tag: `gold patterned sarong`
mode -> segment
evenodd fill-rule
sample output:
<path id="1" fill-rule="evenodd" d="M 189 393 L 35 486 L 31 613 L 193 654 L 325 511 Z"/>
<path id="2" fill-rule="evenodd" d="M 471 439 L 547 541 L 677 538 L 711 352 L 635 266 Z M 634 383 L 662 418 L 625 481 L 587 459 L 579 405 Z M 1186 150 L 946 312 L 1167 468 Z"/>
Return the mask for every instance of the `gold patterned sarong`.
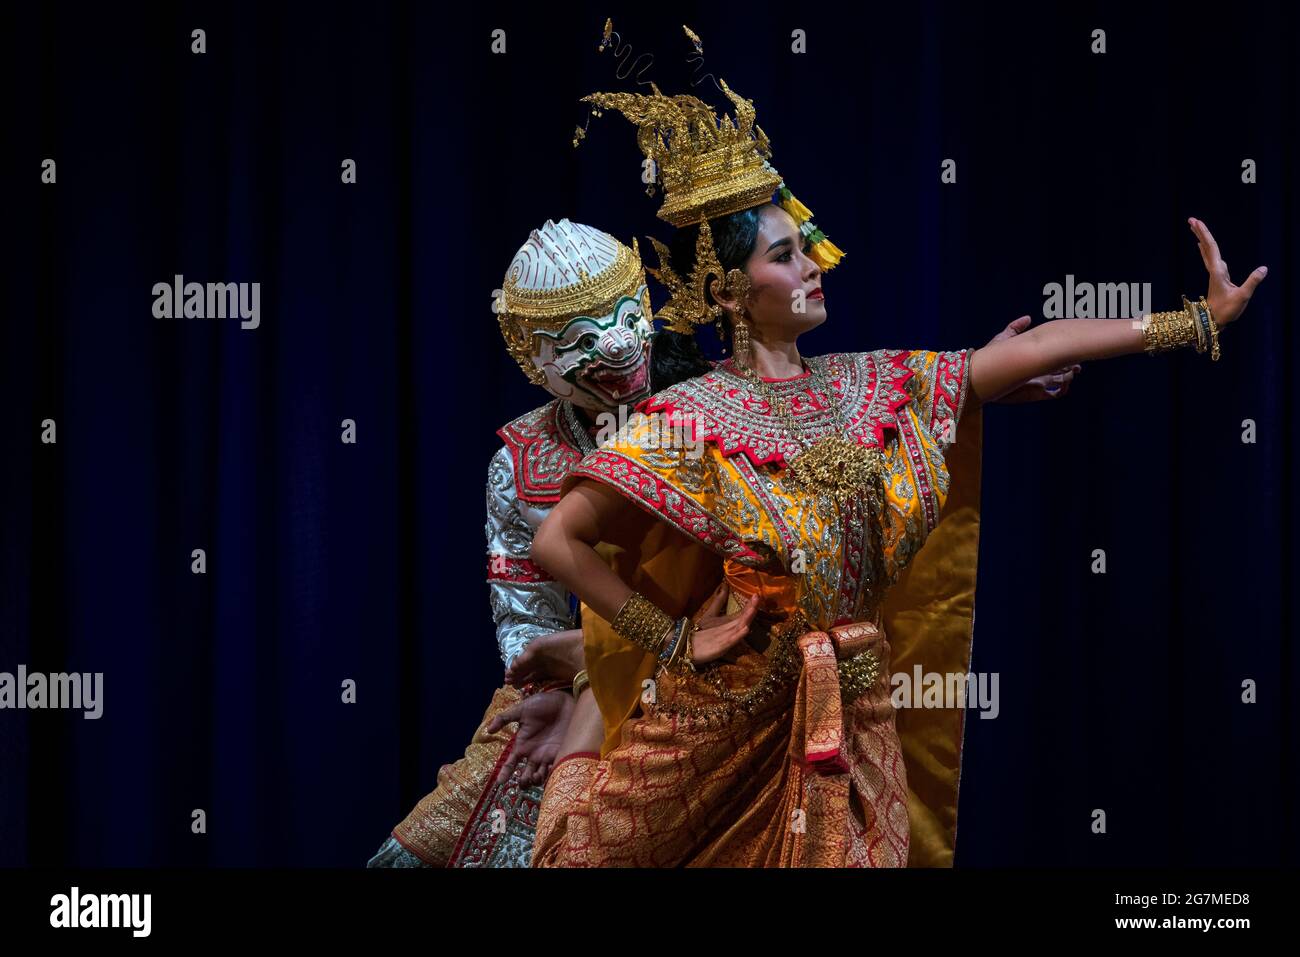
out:
<path id="1" fill-rule="evenodd" d="M 571 755 L 552 771 L 543 800 L 533 858 L 534 866 L 582 866 L 899 867 L 907 864 L 909 837 L 907 777 L 887 681 L 889 646 L 882 633 L 852 649 L 858 655 L 872 656 L 880 667 L 878 677 L 866 692 L 842 704 L 836 641 L 826 632 L 810 631 L 795 639 L 803 663 L 794 694 L 753 716 L 738 714 L 726 719 L 690 717 L 690 708 L 715 705 L 718 694 L 698 676 L 662 674 L 642 717 L 625 725 L 621 743 L 603 760 L 592 754 Z M 747 646 L 735 662 L 720 666 L 721 681 L 737 689 L 752 687 L 767 668 L 770 657 Z"/>
<path id="2" fill-rule="evenodd" d="M 514 778 L 500 783 L 496 779 L 514 744 L 518 726 L 512 723 L 490 734 L 486 729 L 496 715 L 521 700 L 520 690 L 507 686 L 497 690 L 462 758 L 439 769 L 435 790 L 425 796 L 394 830 L 392 837 L 427 864 L 437 867 L 527 866 L 536 822 L 541 788 L 521 788 Z"/>
<path id="3" fill-rule="evenodd" d="M 966 408 L 970 352 L 880 351 L 808 359 L 831 387 L 819 390 L 807 375 L 771 384 L 808 436 L 830 434 L 838 417 L 847 436 L 882 452 L 887 468 L 884 509 L 875 513 L 854 500 L 830 503 L 793 483 L 784 464 L 790 433 L 773 414 L 768 400 L 725 364 L 649 399 L 642 412 L 688 413 L 703 425 L 704 456 L 695 460 L 658 443 L 653 420 L 634 417 L 616 440 L 584 458 L 565 485 L 589 478 L 610 486 L 644 509 L 642 524 L 620 521 L 609 558 L 622 579 L 672 616 L 697 613 L 720 580 L 727 580 L 734 597 L 760 593 L 760 616 L 734 660 L 706 665 L 704 676 L 656 672 L 655 662 L 584 607 L 583 632 L 591 685 L 607 727 L 600 755 L 574 755 L 554 768 L 543 799 L 534 851 L 534 866 L 952 866 L 964 722 L 961 710 L 894 710 L 889 694 L 891 667 L 959 673 L 969 670 L 978 548 L 981 408 Z M 759 708 L 701 718 L 726 699 L 752 693 L 779 660 L 786 680 Z M 845 671 L 846 658 L 861 657 L 863 647 L 874 649 L 880 667 L 870 683 Z M 806 626 L 792 634 L 780 630 L 798 613 Z"/>

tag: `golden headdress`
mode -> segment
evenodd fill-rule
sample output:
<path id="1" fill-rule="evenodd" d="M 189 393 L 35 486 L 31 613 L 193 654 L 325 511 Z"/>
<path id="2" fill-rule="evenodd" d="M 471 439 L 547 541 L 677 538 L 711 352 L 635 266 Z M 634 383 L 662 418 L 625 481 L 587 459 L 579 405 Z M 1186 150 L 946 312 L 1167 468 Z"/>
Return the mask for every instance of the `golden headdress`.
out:
<path id="1" fill-rule="evenodd" d="M 507 348 L 532 383 L 545 386 L 547 380 L 532 358 L 534 352 L 533 333 L 538 330 L 557 332 L 579 315 L 598 318 L 610 315 L 624 298 L 640 298 L 647 320 L 651 314 L 644 269 L 635 237 L 630 248 L 608 234 L 595 228 L 561 219 L 558 223 L 548 220 L 540 229 L 534 230 L 515 256 L 504 279 L 501 294 L 494 307 Z"/>
<path id="2" fill-rule="evenodd" d="M 770 161 L 770 142 L 757 121 L 753 102 L 733 92 L 722 79 L 717 84 L 735 108 L 735 118 L 719 115 L 708 105 L 693 95 L 666 96 L 651 82 L 652 93 L 594 93 L 582 99 L 592 104 L 595 116 L 604 108 L 617 110 L 638 127 L 637 142 L 644 155 L 652 161 L 665 199 L 657 215 L 678 228 L 698 223 L 702 226 L 695 267 L 688 278 L 678 277 L 669 267 L 666 247 L 653 239 L 661 269 L 648 271 L 670 289 L 670 303 L 658 313 L 676 331 L 690 334 L 697 325 L 715 318 L 704 294 L 711 277 L 727 281 L 714 250 L 707 220 L 775 201 L 792 216 L 810 247 L 809 255 L 824 272 L 833 268 L 844 255 L 811 221 L 812 212 L 793 196 Z M 702 49 L 698 36 L 683 26 L 698 51 Z M 576 144 L 585 131 L 579 129 Z"/>
<path id="3" fill-rule="evenodd" d="M 769 202 L 782 179 L 767 161 L 771 154 L 769 140 L 755 121 L 754 104 L 731 91 L 723 81 L 719 86 L 735 107 L 736 120 L 724 115 L 721 120 L 710 106 L 692 95 L 664 96 L 652 82 L 653 94 L 627 93 L 595 93 L 582 99 L 599 107 L 617 110 L 638 127 L 638 144 L 645 155 L 655 163 L 665 200 L 657 215 L 674 226 L 681 227 Z"/>

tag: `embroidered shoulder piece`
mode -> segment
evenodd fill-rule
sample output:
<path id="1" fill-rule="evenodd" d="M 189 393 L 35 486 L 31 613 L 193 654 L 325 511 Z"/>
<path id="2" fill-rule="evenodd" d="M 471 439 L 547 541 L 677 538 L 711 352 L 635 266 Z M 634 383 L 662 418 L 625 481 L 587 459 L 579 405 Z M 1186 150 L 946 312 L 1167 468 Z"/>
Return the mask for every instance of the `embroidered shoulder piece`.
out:
<path id="1" fill-rule="evenodd" d="M 916 411 L 923 427 L 939 440 L 941 447 L 946 448 L 955 439 L 955 426 L 963 411 L 969 391 L 969 358 L 972 348 L 953 351 L 934 352 L 919 350 L 904 354 L 904 363 L 917 374 L 907 385 L 916 402 Z"/>
<path id="2" fill-rule="evenodd" d="M 884 447 L 886 431 L 896 429 L 894 413 L 913 398 L 904 385 L 917 371 L 906 364 L 908 350 L 882 350 L 866 353 L 838 353 L 807 359 L 830 388 L 833 397 L 817 392 L 812 375 L 768 383 L 775 395 L 787 399 L 792 416 L 804 429 L 805 436 L 814 440 L 836 432 L 836 406 L 847 435 L 865 446 Z M 790 435 L 783 420 L 745 377 L 733 369 L 730 359 L 718 364 L 712 371 L 669 388 L 644 401 L 637 409 L 647 414 L 660 412 L 682 421 L 694 420 L 697 439 L 715 442 L 724 456 L 743 455 L 755 465 L 774 464 L 784 467 L 787 456 L 795 457 L 804 448 Z"/>
<path id="3" fill-rule="evenodd" d="M 555 504 L 560 500 L 562 482 L 583 457 L 583 446 L 573 433 L 573 426 L 561 408 L 561 400 L 554 399 L 546 404 L 507 423 L 497 433 L 511 453 L 514 465 L 515 488 L 519 499 L 529 504 L 543 506 Z"/>

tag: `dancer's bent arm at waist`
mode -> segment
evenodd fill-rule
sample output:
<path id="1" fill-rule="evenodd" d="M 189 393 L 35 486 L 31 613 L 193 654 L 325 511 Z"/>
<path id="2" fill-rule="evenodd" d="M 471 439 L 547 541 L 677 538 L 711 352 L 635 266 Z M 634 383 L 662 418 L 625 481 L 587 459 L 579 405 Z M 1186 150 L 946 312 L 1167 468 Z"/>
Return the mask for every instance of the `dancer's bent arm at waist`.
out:
<path id="1" fill-rule="evenodd" d="M 567 587 L 598 615 L 612 623 L 633 591 L 605 562 L 595 550 L 595 545 L 609 537 L 602 530 L 615 528 L 637 508 L 609 487 L 585 479 L 563 497 L 539 528 L 533 542 L 531 557 Z M 757 609 L 757 595 L 736 615 L 702 618 L 691 642 L 693 660 L 699 663 L 715 661 L 743 639 Z"/>

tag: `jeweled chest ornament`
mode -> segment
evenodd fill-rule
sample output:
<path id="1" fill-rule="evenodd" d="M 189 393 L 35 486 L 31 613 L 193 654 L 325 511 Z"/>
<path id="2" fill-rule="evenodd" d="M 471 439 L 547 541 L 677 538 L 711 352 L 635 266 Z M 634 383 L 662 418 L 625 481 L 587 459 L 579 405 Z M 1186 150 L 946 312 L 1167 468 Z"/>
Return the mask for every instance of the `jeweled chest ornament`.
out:
<path id="1" fill-rule="evenodd" d="M 835 432 L 810 441 L 809 430 L 801 426 L 791 412 L 788 399 L 780 395 L 750 367 L 734 362 L 731 367 L 763 398 L 782 423 L 790 438 L 804 449 L 797 456 L 787 459 L 787 480 L 817 495 L 827 495 L 841 503 L 864 497 L 869 510 L 875 511 L 883 506 L 883 482 L 887 470 L 881 449 L 863 446 L 846 435 L 840 411 L 840 398 L 816 368 L 808 367 L 814 389 L 826 397 L 831 406 Z"/>
<path id="2" fill-rule="evenodd" d="M 844 501 L 866 493 L 870 506 L 878 505 L 879 486 L 884 473 L 882 457 L 878 449 L 868 449 L 839 433 L 817 440 L 789 464 L 789 475 L 795 482 L 816 492 L 826 494 L 838 501 Z"/>

